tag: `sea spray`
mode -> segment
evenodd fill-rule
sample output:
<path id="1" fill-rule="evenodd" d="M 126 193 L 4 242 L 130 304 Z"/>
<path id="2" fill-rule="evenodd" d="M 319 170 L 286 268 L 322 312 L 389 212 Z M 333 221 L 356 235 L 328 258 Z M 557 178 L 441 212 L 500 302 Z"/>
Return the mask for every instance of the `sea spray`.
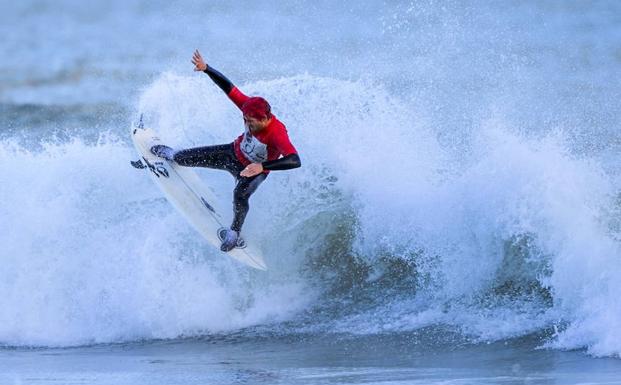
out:
<path id="1" fill-rule="evenodd" d="M 244 269 L 206 245 L 143 175 L 128 164 L 136 155 L 125 141 L 112 139 L 87 144 L 78 139 L 31 149 L 3 141 L 2 151 L 3 241 L 5 247 L 0 341 L 14 345 L 68 345 L 233 333 L 253 328 L 287 334 L 334 331 L 361 334 L 391 333 L 447 326 L 476 341 L 492 341 L 544 332 L 548 346 L 563 348 L 587 347 L 592 354 L 609 355 L 619 352 L 614 326 L 619 322 L 615 298 L 619 272 L 617 232 L 614 179 L 591 157 L 573 153 L 563 134 L 526 135 L 501 118 L 481 121 L 478 130 L 464 132 L 457 147 L 449 146 L 425 114 L 378 83 L 302 75 L 239 85 L 247 94 L 264 96 L 272 103 L 275 114 L 286 124 L 304 167 L 290 172 L 273 172 L 253 197 L 245 230 L 265 249 L 270 270 L 264 274 Z M 242 130 L 241 114 L 208 79 L 165 73 L 146 88 L 135 109 L 174 148 L 231 142 Z M 199 176 L 208 180 L 224 202 L 230 202 L 233 180 L 227 173 L 198 168 Z M 558 333 L 551 337 L 546 331 L 556 327 Z"/>
<path id="2" fill-rule="evenodd" d="M 266 285 L 265 279 L 224 258 L 199 238 L 182 217 L 171 208 L 144 172 L 133 169 L 128 163 L 136 154 L 122 141 L 104 141 L 91 146 L 75 140 L 69 143 L 45 145 L 43 150 L 36 153 L 4 142 L 0 154 L 4 170 L 0 185 L 3 198 L 1 232 L 3 253 L 0 341 L 6 345 L 31 345 L 64 346 L 200 335 L 281 319 L 302 303 L 305 297 L 298 295 L 301 286 L 292 280 Z"/>

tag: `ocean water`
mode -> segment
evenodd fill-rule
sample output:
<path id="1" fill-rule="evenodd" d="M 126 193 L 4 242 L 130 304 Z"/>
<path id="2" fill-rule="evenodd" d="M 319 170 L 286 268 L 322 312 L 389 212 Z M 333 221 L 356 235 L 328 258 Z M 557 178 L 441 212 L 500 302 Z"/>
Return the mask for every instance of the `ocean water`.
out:
<path id="1" fill-rule="evenodd" d="M 172 2 L 114 1 L 103 2 L 47 1 L 0 2 L 0 245 L 0 379 L 2 383 L 285 383 L 462 383 L 621 383 L 621 133 L 621 3 L 614 1 L 418 1 Z M 244 128 L 239 112 L 205 74 L 192 72 L 191 55 L 194 49 L 248 94 L 264 96 L 287 127 L 304 165 L 298 170 L 273 173 L 253 197 L 244 233 L 264 250 L 268 272 L 247 269 L 206 244 L 162 196 L 146 175 L 128 165 L 136 157 L 128 132 L 140 115 L 174 148 L 231 142 Z M 225 203 L 232 199 L 233 181 L 226 172 L 198 170 Z"/>

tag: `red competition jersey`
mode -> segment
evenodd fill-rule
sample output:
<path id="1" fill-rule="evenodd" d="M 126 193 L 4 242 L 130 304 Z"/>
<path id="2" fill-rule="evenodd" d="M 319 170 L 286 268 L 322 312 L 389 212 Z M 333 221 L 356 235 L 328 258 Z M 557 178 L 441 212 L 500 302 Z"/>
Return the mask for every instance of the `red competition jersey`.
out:
<path id="1" fill-rule="evenodd" d="M 251 163 L 259 163 L 278 159 L 281 155 L 286 156 L 292 154 L 297 154 L 297 151 L 290 141 L 288 135 L 285 125 L 274 116 L 270 124 L 264 129 L 254 134 L 250 133 L 248 129 L 234 141 L 234 151 L 239 161 L 245 166 Z M 250 98 L 241 92 L 237 87 L 233 87 L 228 96 L 235 104 L 239 109 Z"/>

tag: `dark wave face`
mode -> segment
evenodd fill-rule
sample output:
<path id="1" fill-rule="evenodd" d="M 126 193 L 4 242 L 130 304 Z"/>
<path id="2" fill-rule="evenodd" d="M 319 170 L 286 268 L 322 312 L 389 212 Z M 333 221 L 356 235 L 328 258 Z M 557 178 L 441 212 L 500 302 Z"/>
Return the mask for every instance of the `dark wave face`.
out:
<path id="1" fill-rule="evenodd" d="M 619 3 L 575 4 L 537 1 L 500 3 L 418 1 L 394 4 L 373 1 L 362 4 L 245 2 L 230 4 L 112 2 L 90 6 L 66 1 L 2 6 L 0 30 L 7 39 L 0 62 L 0 219 L 0 343 L 6 346 L 65 346 L 175 338 L 345 335 L 394 338 L 415 333 L 428 344 L 477 343 L 536 337 L 538 345 L 561 349 L 584 348 L 593 355 L 620 355 L 621 306 L 616 297 L 621 288 L 619 177 L 619 144 Z M 240 113 L 205 74 L 193 73 L 189 58 L 195 47 L 247 94 L 264 96 L 287 129 L 302 158 L 303 168 L 273 173 L 254 196 L 243 234 L 263 249 L 269 269 L 266 273 L 246 269 L 207 244 L 162 196 L 145 174 L 128 166 L 136 156 L 128 132 L 140 113 L 172 148 L 231 142 L 244 129 Z M 196 170 L 226 205 L 230 203 L 233 184 L 228 174 L 210 170 Z"/>

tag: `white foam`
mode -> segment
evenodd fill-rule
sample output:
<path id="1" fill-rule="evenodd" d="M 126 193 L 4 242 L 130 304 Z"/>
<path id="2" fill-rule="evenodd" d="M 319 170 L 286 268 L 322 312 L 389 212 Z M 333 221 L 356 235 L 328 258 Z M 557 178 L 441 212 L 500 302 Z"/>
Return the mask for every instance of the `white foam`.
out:
<path id="1" fill-rule="evenodd" d="M 157 338 L 169 338 L 230 330 L 285 317 L 306 300 L 299 284 L 292 281 L 267 284 L 265 276 L 256 275 L 224 258 L 202 241 L 154 188 L 147 175 L 128 166 L 134 150 L 119 141 L 106 141 L 90 146 L 76 140 L 70 143 L 46 145 L 44 151 L 36 153 L 5 143 L 0 150 L 3 171 L 0 177 L 0 194 L 3 198 L 0 242 L 3 246 L 0 309 L 0 342 L 13 345 L 69 345 Z"/>
<path id="2" fill-rule="evenodd" d="M 436 323 L 455 325 L 467 334 L 485 340 L 504 339 L 558 325 L 559 333 L 550 347 L 585 348 L 597 355 L 618 355 L 621 310 L 617 298 L 621 268 L 617 232 L 613 227 L 615 182 L 593 159 L 571 155 L 561 133 L 533 138 L 518 134 L 500 118 L 485 121 L 466 138 L 454 138 L 470 147 L 463 153 L 437 141 L 438 133 L 425 115 L 378 84 L 301 75 L 293 77 L 240 85 L 248 95 L 260 94 L 270 101 L 277 116 L 287 125 L 292 141 L 301 154 L 303 168 L 288 172 L 274 172 L 251 199 L 251 210 L 244 229 L 265 247 L 271 270 L 265 276 L 250 272 L 221 257 L 198 239 L 189 226 L 160 196 L 146 176 L 127 166 L 134 150 L 112 139 L 90 147 L 78 141 L 48 146 L 40 153 L 3 143 L 0 153 L 0 194 L 3 198 L 0 240 L 4 246 L 2 280 L 3 296 L 0 300 L 0 341 L 7 343 L 65 345 L 150 338 L 165 338 L 230 330 L 285 319 L 309 306 L 323 288 L 309 289 L 308 257 L 324 238 L 336 231 L 335 219 L 343 209 L 356 211 L 356 243 L 354 252 L 374 267 L 385 254 L 415 262 L 419 285 L 408 300 L 401 299 L 371 313 L 350 315 L 337 324 L 360 334 L 414 329 Z M 175 148 L 231 142 L 243 129 L 240 113 L 204 75 L 188 77 L 165 73 L 143 92 L 137 110 Z M 225 200 L 230 197 L 234 182 L 226 172 L 199 169 L 201 177 L 208 178 Z M 505 284 L 542 287 L 550 291 L 551 305 L 539 294 L 495 295 L 494 289 Z"/>

